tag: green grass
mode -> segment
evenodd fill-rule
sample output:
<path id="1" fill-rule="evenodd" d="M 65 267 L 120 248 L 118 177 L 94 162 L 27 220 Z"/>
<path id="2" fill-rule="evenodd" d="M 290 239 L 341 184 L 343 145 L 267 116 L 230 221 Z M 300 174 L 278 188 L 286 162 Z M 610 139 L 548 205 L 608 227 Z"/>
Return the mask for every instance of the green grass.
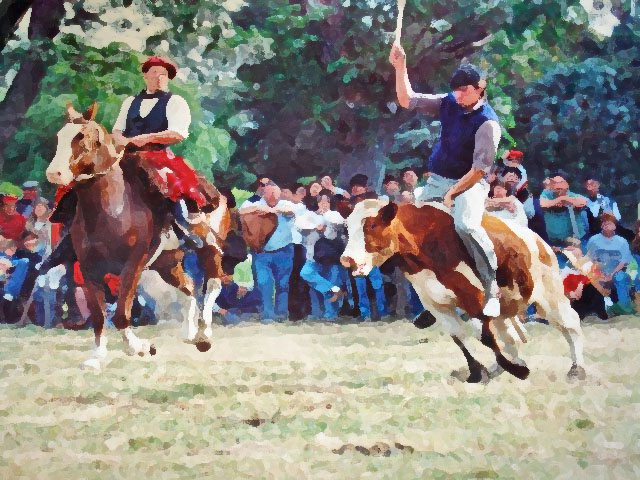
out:
<path id="1" fill-rule="evenodd" d="M 173 324 L 137 329 L 140 337 L 153 338 L 159 354 L 151 358 L 126 357 L 121 351 L 122 343 L 116 331 L 109 331 L 109 357 L 102 373 L 86 372 L 78 367 L 90 352 L 91 332 L 46 331 L 32 327 L 20 329 L 0 327 L 0 478 L 86 479 L 187 478 L 359 479 L 364 478 L 516 478 L 520 479 L 637 478 L 640 470 L 639 373 L 640 318 L 627 316 L 610 325 L 586 325 L 587 381 L 568 382 L 565 376 L 570 366 L 567 345 L 559 333 L 544 325 L 527 325 L 530 341 L 521 350 L 533 372 L 524 382 L 505 374 L 487 385 L 466 385 L 450 377 L 450 371 L 465 366 L 461 352 L 438 328 L 422 332 L 405 323 L 354 325 L 254 325 L 230 328 L 216 327 L 214 347 L 204 354 L 178 340 L 178 327 Z M 480 360 L 489 365 L 492 356 L 481 350 Z"/>

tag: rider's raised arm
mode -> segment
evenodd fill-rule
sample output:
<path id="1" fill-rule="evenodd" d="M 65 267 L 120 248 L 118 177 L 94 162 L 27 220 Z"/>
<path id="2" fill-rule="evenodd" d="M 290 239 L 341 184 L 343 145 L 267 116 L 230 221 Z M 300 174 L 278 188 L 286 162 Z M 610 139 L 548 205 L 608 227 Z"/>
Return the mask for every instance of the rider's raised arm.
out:
<path id="1" fill-rule="evenodd" d="M 395 68 L 396 74 L 396 90 L 398 102 L 402 107 L 413 110 L 416 110 L 433 115 L 438 115 L 442 98 L 446 97 L 446 94 L 427 94 L 417 93 L 413 91 L 408 75 L 406 64 L 406 54 L 400 45 L 393 45 L 390 56 L 390 60 Z"/>

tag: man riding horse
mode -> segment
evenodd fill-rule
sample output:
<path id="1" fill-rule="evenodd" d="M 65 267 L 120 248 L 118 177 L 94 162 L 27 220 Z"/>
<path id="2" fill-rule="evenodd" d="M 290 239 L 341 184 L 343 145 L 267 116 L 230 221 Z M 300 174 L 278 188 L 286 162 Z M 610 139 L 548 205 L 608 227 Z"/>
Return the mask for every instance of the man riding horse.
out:
<path id="1" fill-rule="evenodd" d="M 191 120 L 190 109 L 184 98 L 168 91 L 168 82 L 176 76 L 177 70 L 176 65 L 166 58 L 151 56 L 140 67 L 147 88 L 136 95 L 128 97 L 123 103 L 113 129 L 112 135 L 114 143 L 118 148 L 124 147 L 126 153 L 136 152 L 137 165 L 123 165 L 128 174 L 137 174 L 140 168 L 146 173 L 146 181 L 151 189 L 156 189 L 172 204 L 171 209 L 175 222 L 174 232 L 188 247 L 199 248 L 203 246 L 203 240 L 191 230 L 196 220 L 188 220 L 189 213 L 195 214 L 201 208 L 210 213 L 211 205 L 220 201 L 218 191 L 180 157 L 173 154 L 169 147 L 187 138 Z M 73 188 L 63 187 L 56 194 L 56 211 L 52 219 L 67 224 L 72 217 L 76 205 L 72 195 L 67 195 Z"/>

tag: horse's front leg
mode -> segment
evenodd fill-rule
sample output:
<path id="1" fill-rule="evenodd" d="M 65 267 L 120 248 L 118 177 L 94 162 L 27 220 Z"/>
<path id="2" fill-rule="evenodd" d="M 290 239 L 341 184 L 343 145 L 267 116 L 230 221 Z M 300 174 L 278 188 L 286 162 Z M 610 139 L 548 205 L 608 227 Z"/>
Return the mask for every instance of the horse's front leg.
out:
<path id="1" fill-rule="evenodd" d="M 155 346 L 151 344 L 148 340 L 138 338 L 134 333 L 130 325 L 131 311 L 139 280 L 142 272 L 147 261 L 148 253 L 138 255 L 134 255 L 132 259 L 126 264 L 120 275 L 120 283 L 118 295 L 118 303 L 112 320 L 115 326 L 122 332 L 123 342 L 124 342 L 123 349 L 127 355 L 136 355 L 143 356 L 146 354 L 155 355 L 156 351 Z"/>
<path id="2" fill-rule="evenodd" d="M 102 285 L 98 283 L 86 280 L 83 289 L 95 335 L 95 346 L 90 357 L 83 363 L 83 368 L 90 368 L 100 370 L 106 360 L 107 352 L 107 339 L 104 327 L 105 309 L 105 302 L 104 289 Z"/>

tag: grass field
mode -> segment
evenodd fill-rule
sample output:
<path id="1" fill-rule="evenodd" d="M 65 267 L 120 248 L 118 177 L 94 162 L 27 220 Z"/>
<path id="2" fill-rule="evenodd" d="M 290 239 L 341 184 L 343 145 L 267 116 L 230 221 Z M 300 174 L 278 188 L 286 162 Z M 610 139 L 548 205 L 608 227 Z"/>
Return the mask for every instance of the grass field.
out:
<path id="1" fill-rule="evenodd" d="M 521 351 L 533 372 L 524 382 L 505 374 L 486 385 L 465 385 L 451 376 L 451 371 L 465 366 L 463 355 L 438 327 L 423 332 L 404 322 L 359 325 L 285 324 L 216 328 L 213 348 L 205 354 L 179 341 L 177 324 L 137 329 L 138 336 L 153 339 L 159 354 L 150 358 L 127 357 L 121 351 L 122 343 L 116 331 L 110 330 L 109 358 L 101 374 L 79 369 L 91 349 L 92 333 L 5 327 L 0 329 L 0 478 L 5 479 L 152 479 L 177 478 L 370 479 L 439 478 L 596 479 L 640 478 L 640 317 L 620 317 L 609 324 L 585 324 L 587 380 L 568 382 L 565 376 L 570 366 L 567 344 L 558 332 L 543 324 L 527 325 L 530 341 Z M 488 366 L 492 357 L 480 357 Z"/>

